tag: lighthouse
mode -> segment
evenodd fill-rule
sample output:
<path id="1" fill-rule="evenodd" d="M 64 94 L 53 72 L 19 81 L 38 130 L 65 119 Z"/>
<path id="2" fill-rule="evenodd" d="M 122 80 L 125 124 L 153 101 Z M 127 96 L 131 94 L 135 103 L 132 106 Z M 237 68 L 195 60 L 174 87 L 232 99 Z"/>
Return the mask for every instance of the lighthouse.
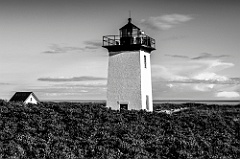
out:
<path id="1" fill-rule="evenodd" d="M 132 19 L 128 17 L 128 22 L 126 25 L 119 29 L 120 35 L 111 35 L 103 36 L 103 47 L 107 49 L 109 53 L 108 70 L 107 93 L 107 106 L 119 111 L 124 109 L 129 110 L 133 109 L 136 110 L 144 109 L 148 111 L 153 111 L 152 92 L 151 69 L 150 56 L 152 51 L 155 50 L 155 40 L 147 35 L 139 28 L 132 23 Z"/>

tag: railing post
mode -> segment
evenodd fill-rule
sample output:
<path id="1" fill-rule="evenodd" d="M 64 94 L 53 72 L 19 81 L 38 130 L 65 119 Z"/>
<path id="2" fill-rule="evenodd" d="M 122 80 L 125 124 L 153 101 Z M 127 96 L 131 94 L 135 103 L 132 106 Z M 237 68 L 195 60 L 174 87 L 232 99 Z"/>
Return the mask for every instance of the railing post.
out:
<path id="1" fill-rule="evenodd" d="M 104 47 L 104 37 L 106 36 L 103 36 L 103 43 L 102 41 L 103 45 Z"/>

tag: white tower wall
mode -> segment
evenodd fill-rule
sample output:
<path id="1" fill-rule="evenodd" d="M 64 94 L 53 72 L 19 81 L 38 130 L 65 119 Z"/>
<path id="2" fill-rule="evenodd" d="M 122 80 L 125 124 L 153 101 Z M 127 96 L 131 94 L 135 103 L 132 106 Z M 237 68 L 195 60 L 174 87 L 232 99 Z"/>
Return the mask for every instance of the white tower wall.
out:
<path id="1" fill-rule="evenodd" d="M 120 104 L 128 104 L 128 110 L 134 109 L 138 110 L 142 109 L 146 109 L 148 104 L 148 110 L 152 112 L 152 93 L 151 74 L 150 53 L 143 51 L 139 50 L 137 51 L 131 51 L 113 52 L 109 52 L 108 80 L 107 102 L 107 106 L 108 106 L 114 109 L 120 109 Z"/>
<path id="2" fill-rule="evenodd" d="M 152 94 L 152 88 L 151 71 L 151 66 L 150 53 L 148 53 L 144 51 L 140 51 L 140 55 L 141 71 L 141 95 L 142 105 L 142 109 L 145 109 L 149 111 L 153 111 Z"/>

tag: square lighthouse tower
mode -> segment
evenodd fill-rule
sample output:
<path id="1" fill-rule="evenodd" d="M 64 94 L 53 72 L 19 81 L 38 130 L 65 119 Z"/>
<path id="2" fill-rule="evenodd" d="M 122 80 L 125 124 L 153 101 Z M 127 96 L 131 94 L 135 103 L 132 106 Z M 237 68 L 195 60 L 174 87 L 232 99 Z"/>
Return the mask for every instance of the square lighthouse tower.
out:
<path id="1" fill-rule="evenodd" d="M 117 110 L 121 110 L 125 109 L 129 110 L 133 109 L 137 110 L 144 109 L 148 111 L 153 111 L 152 94 L 151 68 L 150 59 L 150 55 L 153 50 L 155 50 L 155 40 L 142 32 L 138 27 L 131 23 L 131 18 L 129 18 L 127 24 L 120 29 L 120 35 L 113 35 L 103 36 L 103 47 L 109 50 L 109 55 L 108 72 L 107 95 L 107 106 Z"/>

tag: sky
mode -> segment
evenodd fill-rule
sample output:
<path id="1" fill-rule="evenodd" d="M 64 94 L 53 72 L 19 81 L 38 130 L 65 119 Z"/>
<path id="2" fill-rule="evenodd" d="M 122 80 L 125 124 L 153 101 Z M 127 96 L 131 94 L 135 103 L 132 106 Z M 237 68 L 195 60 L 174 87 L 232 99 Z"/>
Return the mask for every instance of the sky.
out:
<path id="1" fill-rule="evenodd" d="M 0 99 L 9 100 L 16 91 L 30 91 L 35 93 L 40 100 L 105 100 L 107 89 L 108 51 L 102 47 L 102 35 L 119 35 L 119 29 L 126 24 L 129 17 L 129 11 L 131 11 L 132 23 L 142 29 L 147 34 L 156 40 L 156 50 L 151 53 L 153 100 L 240 100 L 240 44 L 240 23 L 239 19 L 240 11 L 240 2 L 236 0 L 123 0 L 23 0 L 0 0 Z"/>

